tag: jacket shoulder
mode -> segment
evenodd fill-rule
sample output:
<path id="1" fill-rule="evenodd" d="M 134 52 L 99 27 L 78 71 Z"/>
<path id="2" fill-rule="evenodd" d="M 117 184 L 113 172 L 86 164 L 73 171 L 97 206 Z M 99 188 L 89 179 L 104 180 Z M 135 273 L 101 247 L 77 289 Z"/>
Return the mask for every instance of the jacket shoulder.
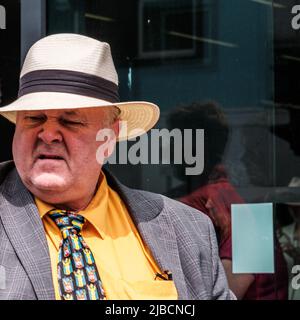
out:
<path id="1" fill-rule="evenodd" d="M 145 199 L 154 206 L 158 206 L 161 208 L 160 215 L 164 215 L 170 216 L 173 222 L 179 220 L 186 225 L 193 223 L 199 224 L 206 227 L 212 223 L 210 219 L 207 215 L 202 212 L 179 201 L 168 197 L 161 194 L 154 193 L 147 191 L 139 190 L 135 190 L 135 192 Z"/>
<path id="2" fill-rule="evenodd" d="M 182 228 L 187 229 L 191 231 L 194 230 L 198 237 L 200 231 L 202 235 L 211 232 L 209 231 L 212 227 L 212 222 L 210 218 L 204 213 L 181 202 L 177 200 L 171 199 L 165 196 L 161 196 L 164 202 L 163 211 L 161 212 L 168 215 L 171 219 L 176 228 Z"/>

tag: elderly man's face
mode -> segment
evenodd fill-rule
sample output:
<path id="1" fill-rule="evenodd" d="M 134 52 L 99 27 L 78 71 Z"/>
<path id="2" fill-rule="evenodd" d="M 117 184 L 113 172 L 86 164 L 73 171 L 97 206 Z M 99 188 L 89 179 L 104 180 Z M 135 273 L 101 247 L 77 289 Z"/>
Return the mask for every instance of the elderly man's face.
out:
<path id="1" fill-rule="evenodd" d="M 97 149 L 101 143 L 96 141 L 96 133 L 103 128 L 112 128 L 117 136 L 117 121 L 112 125 L 112 108 L 88 108 L 86 109 L 31 111 L 18 112 L 16 127 L 13 144 L 13 155 L 16 166 L 23 182 L 32 193 L 44 201 L 55 204 L 65 204 L 74 209 L 87 204 L 87 199 L 94 193 L 98 180 L 101 167 L 96 159 Z"/>

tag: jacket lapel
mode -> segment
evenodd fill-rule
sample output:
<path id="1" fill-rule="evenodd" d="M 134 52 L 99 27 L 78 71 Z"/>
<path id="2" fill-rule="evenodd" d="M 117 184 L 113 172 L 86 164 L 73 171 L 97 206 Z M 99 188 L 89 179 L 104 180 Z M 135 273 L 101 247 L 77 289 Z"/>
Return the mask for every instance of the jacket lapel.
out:
<path id="1" fill-rule="evenodd" d="M 165 271 L 167 270 L 172 272 L 174 282 L 178 292 L 179 299 L 189 299 L 188 291 L 181 264 L 179 255 L 179 251 L 176 239 L 176 234 L 169 216 L 164 211 L 164 198 L 160 195 L 148 192 L 128 188 L 120 183 L 116 178 L 111 175 L 108 171 L 104 170 L 109 184 L 113 188 L 117 191 L 126 205 L 137 227 L 142 238 L 149 248 L 161 271 Z"/>
<path id="2" fill-rule="evenodd" d="M 51 265 L 47 242 L 42 222 L 32 197 L 21 181 L 15 169 L 10 173 L 1 187 L 3 190 L 0 194 L 0 217 L 6 232 L 16 253 L 29 277 L 38 299 L 47 300 L 55 299 L 54 289 L 52 279 Z"/>

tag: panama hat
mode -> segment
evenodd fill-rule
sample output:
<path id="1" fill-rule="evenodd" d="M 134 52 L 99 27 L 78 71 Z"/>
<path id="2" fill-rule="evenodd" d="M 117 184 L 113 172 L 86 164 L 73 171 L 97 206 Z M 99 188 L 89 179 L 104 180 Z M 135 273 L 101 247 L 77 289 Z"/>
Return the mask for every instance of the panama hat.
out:
<path id="1" fill-rule="evenodd" d="M 24 111 L 62 109 L 71 109 L 97 107 L 116 106 L 120 109 L 119 119 L 126 122 L 127 130 L 121 130 L 118 140 L 129 139 L 140 135 L 152 128 L 156 123 L 159 117 L 159 107 L 153 103 L 141 101 L 120 102 L 118 94 L 118 76 L 113 61 L 109 44 L 84 36 L 76 34 L 55 34 L 43 38 L 35 43 L 27 53 L 20 75 L 20 83 L 18 95 L 18 99 L 9 105 L 0 108 L 0 114 L 12 122 L 16 123 L 16 111 Z"/>

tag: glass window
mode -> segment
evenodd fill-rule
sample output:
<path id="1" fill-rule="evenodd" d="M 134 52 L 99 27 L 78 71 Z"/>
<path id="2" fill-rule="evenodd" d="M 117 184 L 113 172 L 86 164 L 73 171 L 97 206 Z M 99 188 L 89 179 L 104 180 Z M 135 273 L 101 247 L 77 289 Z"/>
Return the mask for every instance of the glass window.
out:
<path id="1" fill-rule="evenodd" d="M 110 43 L 119 75 L 121 100 L 141 100 L 152 101 L 160 106 L 161 116 L 156 128 L 156 133 L 149 132 L 147 138 L 129 142 L 125 148 L 129 149 L 138 143 L 148 151 L 148 161 L 144 158 L 143 163 L 109 164 L 110 169 L 124 182 L 130 186 L 164 194 L 196 208 L 209 215 L 213 222 L 218 236 L 220 256 L 224 262 L 228 272 L 232 273 L 232 243 L 231 204 L 271 203 L 271 219 L 277 209 L 276 205 L 280 198 L 281 186 L 288 189 L 288 181 L 295 173 L 292 166 L 283 170 L 278 164 L 281 152 L 276 133 L 280 121 L 284 125 L 288 119 L 287 110 L 282 110 L 283 118 L 279 118 L 274 89 L 277 85 L 274 73 L 277 67 L 274 63 L 274 11 L 281 9 L 270 1 L 244 0 L 163 0 L 117 1 L 77 1 L 57 0 L 48 2 L 48 33 L 72 31 L 79 32 Z M 245 288 L 238 296 L 245 299 L 287 299 L 287 283 L 288 271 L 281 247 L 276 236 L 271 238 L 272 261 L 275 272 L 265 273 L 233 274 L 246 283 Z M 179 130 L 179 136 L 162 134 L 162 129 Z M 151 155 L 158 152 L 158 163 L 151 163 Z M 159 141 L 159 149 L 151 149 Z M 275 232 L 272 224 L 269 234 Z M 65 19 L 56 21 L 61 14 Z"/>
<path id="2" fill-rule="evenodd" d="M 125 1 L 77 0 L 52 0 L 46 2 L 46 33 L 74 32 L 90 36 L 96 39 L 110 43 L 119 78 L 119 90 L 121 101 L 140 100 L 154 102 L 160 107 L 161 115 L 155 129 L 142 138 L 118 144 L 116 153 L 136 153 L 136 164 L 128 159 L 124 163 L 108 164 L 109 169 L 124 183 L 129 186 L 163 194 L 200 210 L 210 217 L 216 229 L 220 255 L 233 288 L 236 280 L 243 283 L 243 290 L 235 292 L 241 299 L 300 299 L 300 290 L 295 279 L 300 270 L 300 205 L 300 148 L 298 136 L 300 115 L 299 91 L 300 55 L 299 37 L 300 23 L 300 8 L 294 0 L 129 0 Z M 232 205 L 236 206 L 235 221 L 239 221 L 239 214 L 246 208 L 251 228 L 262 221 L 267 225 L 258 227 L 260 237 L 248 236 L 254 242 L 247 241 L 246 245 L 263 243 L 261 247 L 267 248 L 274 271 L 262 273 L 253 272 L 249 269 L 246 274 L 236 273 L 232 267 L 232 248 L 239 249 L 238 236 L 238 230 L 248 230 L 243 220 L 243 228 L 232 225 Z M 11 88 L 16 88 L 20 52 L 11 52 L 8 46 L 1 53 L 2 106 L 13 99 L 16 94 Z M 11 158 L 9 142 L 0 152 L 1 160 Z M 13 129 L 2 119 L 0 126 L 5 126 L 4 135 L 11 136 Z"/>

